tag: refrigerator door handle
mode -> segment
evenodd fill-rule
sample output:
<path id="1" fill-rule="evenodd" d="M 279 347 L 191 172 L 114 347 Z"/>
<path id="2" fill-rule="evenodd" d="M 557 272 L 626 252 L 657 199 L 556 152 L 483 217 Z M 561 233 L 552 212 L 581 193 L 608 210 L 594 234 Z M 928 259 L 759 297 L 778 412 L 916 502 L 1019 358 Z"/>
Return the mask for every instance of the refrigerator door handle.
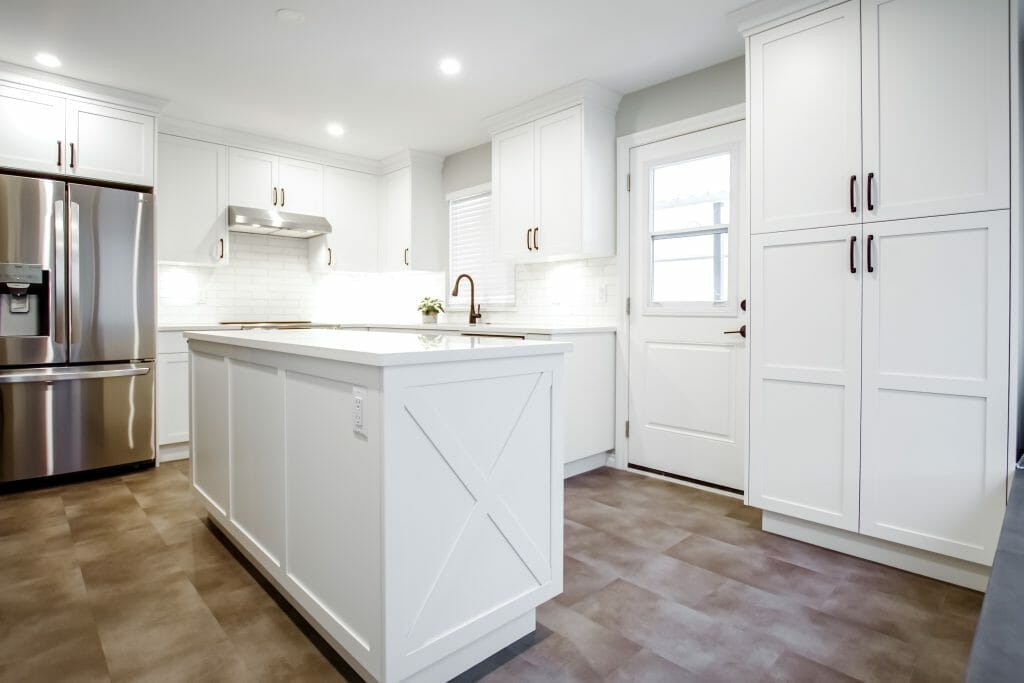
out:
<path id="1" fill-rule="evenodd" d="M 32 368 L 0 371 L 0 384 L 34 383 L 96 379 L 137 376 L 149 374 L 151 368 L 141 365 L 102 365 L 88 368 L 66 367 L 40 368 Z"/>
<path id="2" fill-rule="evenodd" d="M 53 255 L 54 271 L 51 281 L 51 291 L 50 332 L 54 345 L 59 352 L 58 361 L 66 361 L 67 357 L 66 343 L 67 325 L 66 314 L 66 284 L 65 280 L 66 264 L 65 258 L 66 222 L 65 210 L 66 202 L 62 199 L 54 202 L 54 251 Z"/>
<path id="3" fill-rule="evenodd" d="M 81 305 L 80 286 L 80 250 L 80 205 L 72 200 L 69 204 L 68 259 L 69 293 L 68 299 L 69 333 L 68 337 L 69 348 L 80 341 L 81 328 L 80 309 Z"/>

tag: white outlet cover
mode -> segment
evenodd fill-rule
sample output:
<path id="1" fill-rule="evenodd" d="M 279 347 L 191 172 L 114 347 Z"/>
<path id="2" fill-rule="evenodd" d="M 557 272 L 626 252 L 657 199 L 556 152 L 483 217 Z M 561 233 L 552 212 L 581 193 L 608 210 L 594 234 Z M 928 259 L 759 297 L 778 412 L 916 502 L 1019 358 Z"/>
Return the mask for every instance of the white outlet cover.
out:
<path id="1" fill-rule="evenodd" d="M 353 386 L 352 390 L 353 404 L 353 431 L 359 434 L 366 435 L 366 405 L 367 391 L 365 387 L 357 386 Z"/>

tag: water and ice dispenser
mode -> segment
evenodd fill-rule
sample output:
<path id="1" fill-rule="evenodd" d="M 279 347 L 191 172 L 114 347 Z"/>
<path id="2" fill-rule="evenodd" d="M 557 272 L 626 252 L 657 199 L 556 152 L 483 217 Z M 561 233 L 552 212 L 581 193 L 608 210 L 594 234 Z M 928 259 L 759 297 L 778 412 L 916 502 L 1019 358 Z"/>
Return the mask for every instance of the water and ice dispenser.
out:
<path id="1" fill-rule="evenodd" d="M 46 336 L 50 335 L 49 324 L 49 271 L 43 269 L 41 265 L 13 263 L 0 263 L 0 337 L 25 336 Z"/>

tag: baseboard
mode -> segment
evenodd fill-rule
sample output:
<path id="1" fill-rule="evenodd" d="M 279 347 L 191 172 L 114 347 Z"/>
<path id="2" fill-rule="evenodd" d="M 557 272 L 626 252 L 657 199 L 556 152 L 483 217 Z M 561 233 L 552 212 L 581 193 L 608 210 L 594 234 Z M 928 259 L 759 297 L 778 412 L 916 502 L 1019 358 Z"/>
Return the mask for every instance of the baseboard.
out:
<path id="1" fill-rule="evenodd" d="M 783 536 L 843 553 L 982 592 L 986 590 L 990 571 L 989 567 L 869 537 L 772 512 L 763 511 L 762 529 L 767 532 Z"/>
<path id="2" fill-rule="evenodd" d="M 162 445 L 158 447 L 157 463 L 161 463 L 190 458 L 190 444 L 186 442 L 174 444 Z"/>
<path id="3" fill-rule="evenodd" d="M 564 478 L 568 478 L 605 466 L 608 462 L 608 454 L 603 452 L 565 463 L 564 468 Z"/>

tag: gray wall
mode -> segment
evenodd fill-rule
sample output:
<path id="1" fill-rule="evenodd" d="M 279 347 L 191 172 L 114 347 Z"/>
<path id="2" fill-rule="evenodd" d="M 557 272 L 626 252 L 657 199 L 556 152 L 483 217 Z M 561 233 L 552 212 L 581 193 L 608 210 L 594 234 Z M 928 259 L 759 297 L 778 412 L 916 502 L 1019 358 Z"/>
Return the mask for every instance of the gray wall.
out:
<path id="1" fill-rule="evenodd" d="M 625 95 L 621 100 L 616 118 L 616 135 L 621 136 L 745 102 L 745 77 L 744 58 L 740 57 Z M 443 184 L 446 193 L 491 181 L 491 155 L 490 142 L 452 154 L 445 159 L 443 170 Z"/>

